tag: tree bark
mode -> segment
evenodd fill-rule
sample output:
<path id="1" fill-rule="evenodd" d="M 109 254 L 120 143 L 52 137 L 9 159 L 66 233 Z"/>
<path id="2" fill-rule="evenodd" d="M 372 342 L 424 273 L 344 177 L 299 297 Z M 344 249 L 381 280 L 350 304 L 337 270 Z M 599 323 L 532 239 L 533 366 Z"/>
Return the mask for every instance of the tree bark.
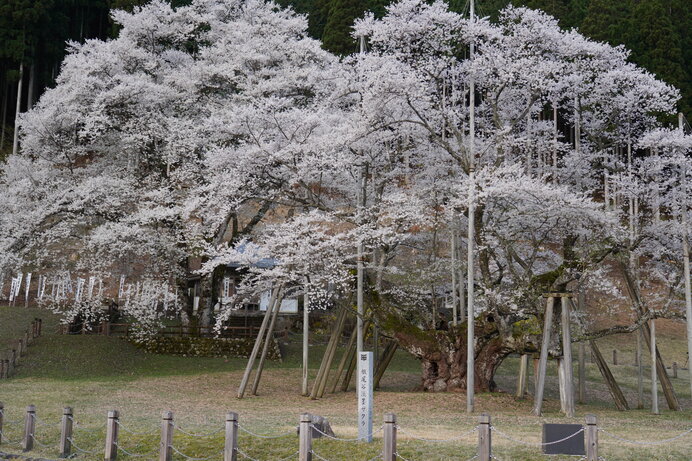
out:
<path id="1" fill-rule="evenodd" d="M 394 337 L 400 346 L 418 358 L 422 365 L 421 390 L 436 392 L 465 390 L 467 386 L 467 366 L 466 329 L 465 324 L 447 331 L 431 330 L 422 330 L 402 321 L 398 322 L 392 316 L 381 324 L 390 336 Z M 517 340 L 511 333 L 501 334 L 493 314 L 486 312 L 476 318 L 475 325 L 476 336 L 474 352 L 474 389 L 478 391 L 493 391 L 497 389 L 494 376 L 497 369 L 507 355 L 517 351 L 533 352 L 538 341 L 534 338 L 531 342 L 523 338 Z"/>

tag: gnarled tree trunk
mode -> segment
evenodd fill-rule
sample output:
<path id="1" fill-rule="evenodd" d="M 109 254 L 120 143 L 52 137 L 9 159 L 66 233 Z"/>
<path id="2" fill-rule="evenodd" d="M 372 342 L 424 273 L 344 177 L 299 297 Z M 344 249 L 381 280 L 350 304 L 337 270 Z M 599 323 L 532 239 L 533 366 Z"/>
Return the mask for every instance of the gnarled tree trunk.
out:
<path id="1" fill-rule="evenodd" d="M 462 323 L 455 327 L 450 325 L 448 330 L 422 330 L 395 316 L 389 316 L 384 323 L 384 328 L 387 333 L 395 338 L 399 345 L 421 360 L 422 366 L 421 390 L 437 392 L 465 390 L 467 385 L 466 360 L 466 324 Z M 536 346 L 539 342 L 534 328 L 526 328 L 529 324 L 500 325 L 496 316 L 490 313 L 485 313 L 475 318 L 476 346 L 474 352 L 475 373 L 474 386 L 477 391 L 494 391 L 497 387 L 494 381 L 495 372 L 504 359 L 512 352 L 533 352 L 537 350 Z"/>

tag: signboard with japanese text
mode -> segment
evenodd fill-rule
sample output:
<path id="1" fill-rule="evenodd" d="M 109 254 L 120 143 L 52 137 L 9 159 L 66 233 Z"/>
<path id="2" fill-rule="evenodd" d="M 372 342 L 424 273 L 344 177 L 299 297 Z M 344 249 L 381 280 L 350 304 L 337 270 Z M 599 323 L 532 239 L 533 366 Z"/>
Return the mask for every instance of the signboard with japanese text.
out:
<path id="1" fill-rule="evenodd" d="M 358 437 L 363 441 L 372 442 L 373 401 L 373 352 L 359 352 L 358 358 L 357 395 L 358 401 Z"/>

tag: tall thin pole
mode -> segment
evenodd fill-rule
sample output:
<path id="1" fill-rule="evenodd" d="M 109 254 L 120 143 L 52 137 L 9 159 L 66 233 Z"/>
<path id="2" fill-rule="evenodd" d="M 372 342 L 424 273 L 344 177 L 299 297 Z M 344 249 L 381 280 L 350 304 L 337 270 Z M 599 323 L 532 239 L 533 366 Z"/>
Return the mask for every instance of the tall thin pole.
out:
<path id="1" fill-rule="evenodd" d="M 467 384 L 467 412 L 471 414 L 474 410 L 474 394 L 475 382 L 474 363 L 475 353 L 474 322 L 474 245 L 475 231 L 474 227 L 475 215 L 474 193 L 475 185 L 474 171 L 475 165 L 475 81 L 472 75 L 469 86 L 469 194 L 467 254 L 467 269 L 468 273 L 467 280 Z M 475 0 L 470 0 L 470 21 L 475 23 Z M 470 47 L 470 59 L 473 60 L 475 56 L 475 46 L 472 40 Z"/>
<path id="2" fill-rule="evenodd" d="M 692 396 L 692 285 L 690 277 L 690 262 L 689 239 L 689 230 L 687 216 L 688 210 L 687 175 L 686 169 L 681 177 L 684 193 L 684 201 L 682 209 L 683 237 L 683 263 L 686 310 L 687 341 L 688 343 L 688 365 L 691 393 Z M 681 112 L 678 115 L 679 129 L 683 134 L 683 116 Z"/>
<path id="3" fill-rule="evenodd" d="M 357 250 L 357 353 L 364 351 L 364 343 L 363 320 L 364 315 L 363 286 L 364 278 L 363 274 L 364 270 L 363 265 L 363 244 L 359 242 Z M 365 197 L 364 190 L 365 174 L 361 166 L 358 203 L 359 214 L 363 212 Z M 365 54 L 365 37 L 360 35 L 360 54 Z M 359 221 L 361 218 L 359 215 Z"/>
<path id="4" fill-rule="evenodd" d="M 15 115 L 14 128 L 13 147 L 12 154 L 16 156 L 18 149 L 18 128 L 19 116 L 21 109 L 22 91 L 24 68 L 23 62 L 20 62 L 19 75 L 18 87 L 17 92 L 17 99 Z"/>
<path id="5" fill-rule="evenodd" d="M 652 414 L 659 414 L 658 400 L 657 377 L 656 360 L 657 356 L 656 351 L 656 342 L 655 319 L 650 319 L 650 331 L 651 339 L 650 337 L 651 355 L 651 374 L 652 386 L 651 390 L 652 396 Z"/>
<path id="6" fill-rule="evenodd" d="M 456 229 L 453 221 L 452 228 L 452 243 L 451 247 L 452 277 L 452 300 L 453 322 L 453 326 L 457 327 L 458 321 L 459 299 L 458 300 L 457 259 L 457 236 Z"/>
<path id="7" fill-rule="evenodd" d="M 306 276 L 304 286 L 304 295 L 303 318 L 303 355 L 302 378 L 302 395 L 306 397 L 309 393 L 308 386 L 308 361 L 309 357 L 308 353 L 309 343 L 309 304 L 308 283 L 308 279 Z"/>

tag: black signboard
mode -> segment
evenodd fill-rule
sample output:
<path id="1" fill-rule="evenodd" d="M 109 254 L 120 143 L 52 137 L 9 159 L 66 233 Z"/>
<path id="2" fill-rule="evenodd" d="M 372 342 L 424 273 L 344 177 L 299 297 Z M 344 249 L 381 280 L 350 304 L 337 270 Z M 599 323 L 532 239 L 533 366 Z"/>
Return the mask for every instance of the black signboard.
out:
<path id="1" fill-rule="evenodd" d="M 585 455 L 584 431 L 582 431 L 575 435 L 583 426 L 578 424 L 543 424 L 543 443 L 548 445 L 543 445 L 543 454 L 549 454 Z"/>

